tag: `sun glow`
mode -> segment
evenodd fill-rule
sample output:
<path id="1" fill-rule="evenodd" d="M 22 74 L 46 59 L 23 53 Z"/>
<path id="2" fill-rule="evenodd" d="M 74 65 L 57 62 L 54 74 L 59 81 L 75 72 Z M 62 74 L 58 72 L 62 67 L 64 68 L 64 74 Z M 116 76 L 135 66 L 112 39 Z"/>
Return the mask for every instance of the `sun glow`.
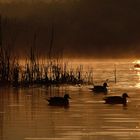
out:
<path id="1" fill-rule="evenodd" d="M 137 74 L 136 72 L 138 82 L 137 83 L 135 86 L 135 87 L 140 88 L 140 69 L 139 68 L 135 69 L 137 70 Z"/>
<path id="2" fill-rule="evenodd" d="M 140 60 L 136 60 L 132 62 L 135 64 L 140 64 Z"/>
<path id="3" fill-rule="evenodd" d="M 134 65 L 133 64 L 134 69 L 136 72 L 137 79 L 135 80 L 137 81 L 135 86 L 136 88 L 140 88 L 140 60 L 138 59 L 132 62 Z"/>

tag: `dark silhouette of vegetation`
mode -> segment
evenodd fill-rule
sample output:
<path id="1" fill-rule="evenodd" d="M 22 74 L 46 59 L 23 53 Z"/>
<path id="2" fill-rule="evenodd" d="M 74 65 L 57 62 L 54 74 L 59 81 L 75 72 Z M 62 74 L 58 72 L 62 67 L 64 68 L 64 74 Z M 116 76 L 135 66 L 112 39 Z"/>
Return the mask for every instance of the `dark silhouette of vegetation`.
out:
<path id="1" fill-rule="evenodd" d="M 63 61 L 63 49 L 57 50 L 55 50 L 53 45 L 54 37 L 54 28 L 52 25 L 51 30 L 52 30 L 50 42 L 50 46 L 48 54 L 44 60 L 40 61 L 41 59 L 37 53 L 38 52 L 36 48 L 37 43 L 37 33 L 34 33 L 33 37 L 33 41 L 31 47 L 29 48 L 26 60 L 27 61 L 23 64 L 21 63 L 19 58 L 15 57 L 14 56 L 13 50 L 10 49 L 9 43 L 5 42 L 7 43 L 3 44 L 2 19 L 0 15 L 0 85 L 11 85 L 14 87 L 29 87 L 35 85 L 45 85 L 49 86 L 55 84 L 82 84 L 92 82 L 91 73 L 91 71 L 87 72 L 84 73 L 83 66 L 81 65 L 74 69 L 74 68 L 70 67 L 67 63 Z M 13 44 L 14 41 L 11 39 Z M 54 49 L 55 53 L 53 51 Z"/>

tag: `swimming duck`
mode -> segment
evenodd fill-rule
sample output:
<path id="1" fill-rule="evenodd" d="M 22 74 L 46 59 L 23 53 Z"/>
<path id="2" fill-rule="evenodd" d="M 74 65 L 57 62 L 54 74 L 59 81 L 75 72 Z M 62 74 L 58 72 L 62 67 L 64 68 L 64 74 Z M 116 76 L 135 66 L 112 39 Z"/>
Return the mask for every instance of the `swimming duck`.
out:
<path id="1" fill-rule="evenodd" d="M 129 98 L 129 97 L 127 93 L 123 93 L 122 96 L 109 96 L 102 99 L 104 99 L 106 104 L 121 104 L 126 105 L 127 101 L 126 97 L 127 98 Z"/>
<path id="2" fill-rule="evenodd" d="M 65 94 L 64 97 L 56 97 L 58 96 L 51 97 L 48 99 L 47 100 L 49 103 L 49 105 L 54 106 L 68 106 L 69 104 L 69 99 L 71 99 L 69 95 L 70 94 Z"/>
<path id="3" fill-rule="evenodd" d="M 107 88 L 108 86 L 106 82 L 102 84 L 104 85 L 103 86 L 99 85 L 97 85 L 90 89 L 96 93 L 101 93 L 99 92 L 107 93 Z"/>

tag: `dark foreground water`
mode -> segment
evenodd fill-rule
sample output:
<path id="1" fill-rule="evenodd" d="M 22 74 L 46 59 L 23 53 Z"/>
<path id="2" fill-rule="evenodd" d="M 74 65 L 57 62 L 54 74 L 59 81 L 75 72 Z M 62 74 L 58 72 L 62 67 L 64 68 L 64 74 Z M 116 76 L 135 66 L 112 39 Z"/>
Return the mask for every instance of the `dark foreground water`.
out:
<path id="1" fill-rule="evenodd" d="M 109 105 L 103 103 L 105 102 L 101 99 L 106 95 L 101 94 L 97 95 L 93 94 L 89 89 L 90 85 L 82 86 L 65 86 L 48 88 L 44 87 L 24 88 L 20 89 L 6 88 L 0 88 L 0 140 L 139 140 L 140 138 L 140 79 L 139 70 L 134 70 L 132 62 L 122 62 L 117 64 L 117 82 L 115 85 L 113 72 L 114 70 L 114 63 L 98 63 L 94 64 L 94 77 L 95 83 L 101 83 L 105 79 L 109 79 L 109 91 L 108 95 L 120 95 L 124 92 L 127 92 L 130 97 L 128 104 L 125 108 L 121 105 Z M 45 98 L 55 95 L 63 96 L 65 93 L 69 93 L 71 97 L 70 104 L 69 108 L 57 107 L 53 107 L 49 106 Z"/>

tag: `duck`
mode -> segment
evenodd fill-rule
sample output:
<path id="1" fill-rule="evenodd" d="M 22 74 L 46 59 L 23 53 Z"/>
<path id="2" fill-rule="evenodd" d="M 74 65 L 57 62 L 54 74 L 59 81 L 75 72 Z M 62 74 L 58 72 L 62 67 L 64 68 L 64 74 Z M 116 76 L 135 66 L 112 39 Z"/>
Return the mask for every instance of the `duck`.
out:
<path id="1" fill-rule="evenodd" d="M 68 106 L 69 104 L 69 99 L 70 99 L 72 98 L 68 95 L 70 94 L 65 94 L 64 97 L 56 97 L 58 96 L 51 97 L 48 99 L 47 100 L 49 103 L 49 105 L 54 106 Z"/>
<path id="2" fill-rule="evenodd" d="M 127 98 L 129 98 L 129 97 L 127 93 L 123 93 L 122 96 L 112 96 L 104 97 L 103 100 L 105 100 L 105 104 L 121 104 L 126 105 L 127 103 Z"/>
<path id="3" fill-rule="evenodd" d="M 92 88 L 90 88 L 93 92 L 98 93 L 103 93 L 101 92 L 106 93 L 107 93 L 108 89 L 107 88 L 108 86 L 106 82 L 104 83 L 103 83 L 102 87 L 101 85 L 97 85 Z"/>

